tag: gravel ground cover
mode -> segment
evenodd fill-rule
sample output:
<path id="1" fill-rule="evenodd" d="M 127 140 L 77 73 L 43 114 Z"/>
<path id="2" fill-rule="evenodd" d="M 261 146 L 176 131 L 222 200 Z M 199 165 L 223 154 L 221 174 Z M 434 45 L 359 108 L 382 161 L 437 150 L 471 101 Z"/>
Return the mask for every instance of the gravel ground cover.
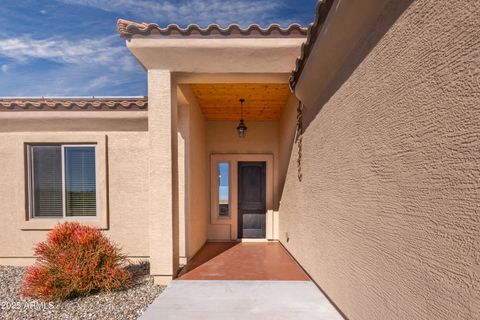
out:
<path id="1" fill-rule="evenodd" d="M 131 264 L 128 268 L 132 273 L 135 285 L 128 290 L 100 293 L 93 295 L 60 302 L 47 303 L 23 298 L 17 295 L 21 287 L 23 277 L 26 267 L 0 266 L 0 319 L 69 319 L 137 319 L 162 291 L 165 287 L 153 285 L 153 278 L 149 275 L 147 263 Z"/>

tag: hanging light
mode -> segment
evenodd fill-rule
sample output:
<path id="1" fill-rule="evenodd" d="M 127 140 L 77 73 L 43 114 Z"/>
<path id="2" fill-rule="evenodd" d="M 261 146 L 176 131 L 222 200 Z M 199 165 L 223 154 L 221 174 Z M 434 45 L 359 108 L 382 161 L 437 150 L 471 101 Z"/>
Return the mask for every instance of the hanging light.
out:
<path id="1" fill-rule="evenodd" d="M 246 136 L 247 128 L 244 122 L 243 117 L 243 104 L 245 101 L 245 99 L 240 99 L 241 109 L 241 117 L 240 122 L 236 129 L 240 138 L 244 138 Z"/>

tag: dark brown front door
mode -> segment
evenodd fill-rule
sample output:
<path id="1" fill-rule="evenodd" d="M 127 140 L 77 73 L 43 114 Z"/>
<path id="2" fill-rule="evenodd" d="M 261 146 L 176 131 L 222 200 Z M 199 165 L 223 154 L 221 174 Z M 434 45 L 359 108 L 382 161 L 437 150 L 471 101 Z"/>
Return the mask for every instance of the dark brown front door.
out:
<path id="1" fill-rule="evenodd" d="M 238 162 L 238 234 L 239 238 L 265 238 L 266 234 L 266 162 Z"/>

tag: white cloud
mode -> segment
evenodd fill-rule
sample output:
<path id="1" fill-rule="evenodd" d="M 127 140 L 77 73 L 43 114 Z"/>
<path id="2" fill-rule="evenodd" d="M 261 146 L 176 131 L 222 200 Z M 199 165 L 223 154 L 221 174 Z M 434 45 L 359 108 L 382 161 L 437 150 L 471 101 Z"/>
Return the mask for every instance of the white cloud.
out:
<path id="1" fill-rule="evenodd" d="M 116 68 L 131 69 L 133 65 L 131 60 L 133 59 L 124 46 L 114 45 L 115 36 L 93 39 L 85 39 L 78 41 L 74 41 L 61 38 L 37 39 L 32 39 L 29 37 L 1 39 L 0 44 L 0 55 L 17 61 L 23 63 L 33 59 L 42 59 L 60 63 L 75 64 L 105 65 Z"/>
<path id="2" fill-rule="evenodd" d="M 110 77 L 106 75 L 101 75 L 89 81 L 85 86 L 84 90 L 89 91 L 97 89 L 102 88 L 108 85 L 111 81 Z"/>
<path id="3" fill-rule="evenodd" d="M 43 10 L 43 9 L 39 11 L 42 15 L 46 15 L 48 12 L 47 10 Z"/>
<path id="4" fill-rule="evenodd" d="M 245 26 L 254 22 L 271 23 L 269 16 L 284 5 L 282 0 L 273 1 L 271 0 L 184 0 L 179 2 L 175 2 L 166 0 L 161 1 L 147 0 L 118 0 L 114 1 L 108 0 L 56 0 L 65 3 L 93 7 L 101 10 L 123 14 L 139 19 L 149 19 L 150 21 L 167 22 L 172 22 L 180 24 L 186 24 L 195 23 L 203 25 L 212 23 L 216 23 L 224 26 L 233 22 Z"/>
<path id="5" fill-rule="evenodd" d="M 110 70 L 108 67 L 98 67 L 94 65 L 66 64 L 59 64 L 53 68 L 49 68 L 38 72 L 32 72 L 31 64 L 19 65 L 9 72 L 16 81 L 12 81 L 11 77 L 0 76 L 0 96 L 73 96 L 132 95 L 146 95 L 145 72 L 139 67 L 132 72 Z"/>
<path id="6" fill-rule="evenodd" d="M 7 72 L 17 79 L 16 85 L 12 85 L 11 80 L 6 77 L 0 77 L 0 96 L 5 95 L 4 91 L 13 96 L 36 96 L 101 95 L 109 94 L 118 95 L 142 95 L 144 91 L 145 72 L 123 44 L 123 40 L 114 35 L 114 36 L 85 39 L 77 41 L 61 38 L 33 39 L 29 36 L 14 38 L 0 39 L 0 60 L 4 56 L 9 63 L 0 65 L 0 72 Z M 42 61 L 50 61 L 58 63 L 40 71 L 31 71 L 38 66 L 42 65 Z M 11 66 L 16 66 L 12 70 Z M 128 88 L 127 93 L 124 88 Z"/>

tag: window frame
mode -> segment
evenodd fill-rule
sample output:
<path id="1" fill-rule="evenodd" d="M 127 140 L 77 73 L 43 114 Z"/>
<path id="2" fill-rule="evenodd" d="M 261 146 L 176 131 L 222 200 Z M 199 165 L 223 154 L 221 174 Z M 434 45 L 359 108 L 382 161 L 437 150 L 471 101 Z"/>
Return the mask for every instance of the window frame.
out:
<path id="1" fill-rule="evenodd" d="M 221 160 L 216 162 L 216 168 L 217 178 L 215 186 L 216 192 L 216 200 L 215 204 L 216 208 L 216 215 L 218 219 L 221 219 L 230 220 L 232 215 L 232 187 L 231 189 L 232 184 L 231 182 L 232 174 L 231 161 L 227 160 L 221 161 Z M 220 176 L 219 178 L 220 172 L 220 164 L 227 164 L 228 166 L 228 215 L 221 215 L 220 212 Z"/>
<path id="2" fill-rule="evenodd" d="M 97 143 L 27 143 L 27 186 L 28 216 L 29 220 L 39 220 L 37 219 L 45 220 L 52 219 L 69 221 L 67 220 L 98 220 L 100 213 L 100 193 L 98 171 L 98 162 L 97 151 L 98 153 Z M 93 147 L 95 152 L 95 197 L 96 195 L 95 204 L 95 216 L 66 216 L 66 185 L 65 178 L 66 180 L 65 167 L 65 148 L 74 148 L 77 147 Z M 62 185 L 62 216 L 35 216 L 34 207 L 34 194 L 33 187 L 34 183 L 33 178 L 34 174 L 32 156 L 32 147 L 36 146 L 61 146 L 61 163 Z"/>

